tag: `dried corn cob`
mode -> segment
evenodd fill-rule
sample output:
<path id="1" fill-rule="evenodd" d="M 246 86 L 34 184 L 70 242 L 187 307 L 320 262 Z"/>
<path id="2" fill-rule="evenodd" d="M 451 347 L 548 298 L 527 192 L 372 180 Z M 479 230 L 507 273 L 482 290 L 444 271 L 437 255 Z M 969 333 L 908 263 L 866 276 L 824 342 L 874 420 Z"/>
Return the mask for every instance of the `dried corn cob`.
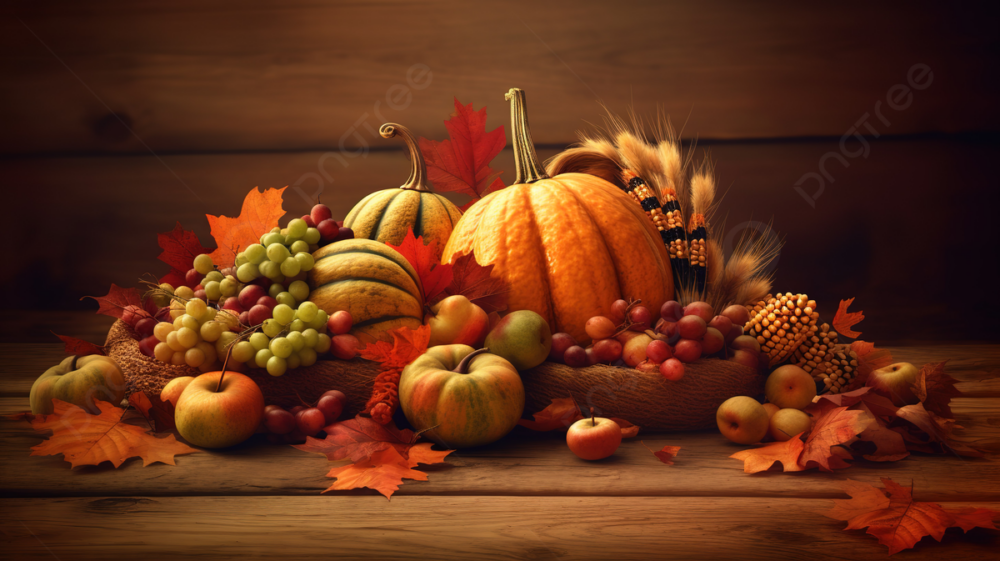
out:
<path id="1" fill-rule="evenodd" d="M 707 252 L 706 239 L 707 241 L 707 233 L 705 217 L 701 214 L 694 214 L 691 218 L 687 233 L 689 249 L 689 260 L 690 272 L 688 278 L 695 282 L 695 289 L 699 292 L 704 290 L 706 278 Z"/>
<path id="2" fill-rule="evenodd" d="M 815 311 L 816 303 L 803 294 L 793 294 L 789 292 L 775 297 L 770 295 L 749 309 L 751 318 L 744 328 L 744 332 L 757 338 L 763 352 L 770 356 L 770 366 L 774 366 L 788 359 L 800 346 L 814 335 L 817 329 L 818 312 Z"/>
<path id="3" fill-rule="evenodd" d="M 674 276 L 678 283 L 685 277 L 688 266 L 688 255 L 682 215 L 679 202 L 672 188 L 664 192 L 665 200 L 661 207 L 659 200 L 653 191 L 645 181 L 630 170 L 622 171 L 623 190 L 633 198 L 643 209 L 659 232 L 662 240 L 668 251 Z"/>
<path id="4" fill-rule="evenodd" d="M 825 368 L 817 368 L 829 361 L 829 357 L 838 340 L 838 333 L 828 324 L 824 323 L 819 328 L 817 332 L 813 335 L 794 352 L 792 360 L 818 380 Z"/>
<path id="5" fill-rule="evenodd" d="M 846 390 L 855 376 L 858 365 L 858 356 L 848 345 L 836 345 L 828 355 L 829 360 L 820 364 L 815 371 L 822 371 L 817 379 L 823 382 L 829 392 L 835 394 Z"/>

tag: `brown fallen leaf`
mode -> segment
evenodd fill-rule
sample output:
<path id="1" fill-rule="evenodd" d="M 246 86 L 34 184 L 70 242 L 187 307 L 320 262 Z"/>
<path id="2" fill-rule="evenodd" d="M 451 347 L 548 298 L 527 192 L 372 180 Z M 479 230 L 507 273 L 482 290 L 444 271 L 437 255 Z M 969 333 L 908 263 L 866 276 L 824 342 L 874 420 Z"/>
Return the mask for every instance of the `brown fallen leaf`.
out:
<path id="1" fill-rule="evenodd" d="M 38 456 L 62 454 L 73 468 L 82 465 L 97 465 L 108 460 L 116 469 L 128 458 L 138 456 L 142 458 L 144 466 L 157 462 L 175 465 L 174 456 L 199 451 L 176 440 L 173 434 L 160 438 L 138 426 L 121 421 L 125 411 L 107 402 L 97 400 L 96 404 L 101 411 L 100 415 L 91 415 L 81 408 L 54 398 L 54 414 L 35 416 L 31 423 L 33 428 L 39 431 L 52 431 L 52 436 L 32 448 L 32 456 Z"/>
<path id="2" fill-rule="evenodd" d="M 928 443 L 934 443 L 941 447 L 942 451 L 956 454 L 961 456 L 984 457 L 982 451 L 966 443 L 954 439 L 952 433 L 955 428 L 962 428 L 955 420 L 941 417 L 925 409 L 922 403 L 901 407 L 896 414 L 899 418 L 907 421 L 916 427 L 929 438 Z"/>
<path id="3" fill-rule="evenodd" d="M 870 415 L 874 420 L 858 436 L 858 441 L 871 443 L 875 448 L 874 452 L 861 454 L 863 458 L 873 461 L 896 461 L 906 458 L 910 453 L 902 436 L 898 432 L 891 430 L 883 419 L 873 414 L 867 405 L 863 402 L 854 406 Z M 854 448 L 861 448 L 860 443 Z"/>
<path id="4" fill-rule="evenodd" d="M 572 397 L 566 398 L 554 398 L 546 408 L 534 414 L 534 420 L 520 419 L 517 424 L 530 430 L 543 432 L 567 428 L 575 422 L 584 417 Z M 617 417 L 609 418 L 616 422 L 622 430 L 622 438 L 630 438 L 636 436 L 641 428 L 628 421 Z"/>
<path id="5" fill-rule="evenodd" d="M 325 428 L 326 436 L 322 439 L 307 436 L 305 444 L 292 446 L 303 451 L 325 455 L 331 461 L 349 459 L 354 462 L 360 461 L 388 448 L 394 448 L 404 458 L 408 457 L 408 451 L 414 444 L 417 438 L 415 432 L 405 429 L 399 429 L 392 424 L 383 425 L 366 417 L 359 416 L 355 418 L 335 423 Z"/>
<path id="6" fill-rule="evenodd" d="M 874 344 L 869 342 L 859 340 L 851 343 L 850 349 L 856 353 L 858 357 L 858 366 L 856 371 L 856 375 L 846 389 L 848 392 L 859 388 L 865 386 L 870 373 L 875 370 L 889 365 L 893 363 L 893 359 L 891 353 L 886 349 L 876 349 Z"/>
<path id="7" fill-rule="evenodd" d="M 660 461 L 667 465 L 674 465 L 673 459 L 675 458 L 681 448 L 680 446 L 665 446 L 659 450 L 655 451 L 646 446 L 644 442 L 640 443 L 657 457 Z"/>
<path id="8" fill-rule="evenodd" d="M 877 537 L 881 543 L 889 548 L 889 555 L 914 547 L 924 536 L 932 536 L 940 542 L 946 529 L 950 527 L 959 527 L 967 532 L 975 527 L 996 529 L 993 520 L 999 514 L 989 509 L 968 507 L 959 509 L 946 509 L 935 503 L 912 501 L 912 488 L 903 487 L 887 478 L 880 478 L 884 486 L 884 491 L 870 485 L 848 480 L 843 487 L 852 499 L 834 499 L 835 507 L 820 513 L 838 520 L 848 521 L 847 531 L 867 528 L 867 533 Z"/>
<path id="9" fill-rule="evenodd" d="M 171 432 L 176 430 L 174 404 L 168 401 L 162 401 L 158 395 L 154 393 L 152 397 L 147 396 L 144 392 L 140 391 L 132 394 L 128 400 L 129 404 L 137 410 L 148 422 L 152 424 L 155 432 Z"/>
<path id="10" fill-rule="evenodd" d="M 941 417 L 948 418 L 955 418 L 950 406 L 951 399 L 963 393 L 954 387 L 958 381 L 945 372 L 946 361 L 938 363 L 929 363 L 924 365 L 918 375 L 916 383 L 912 386 L 914 393 L 923 404 L 925 409 Z"/>

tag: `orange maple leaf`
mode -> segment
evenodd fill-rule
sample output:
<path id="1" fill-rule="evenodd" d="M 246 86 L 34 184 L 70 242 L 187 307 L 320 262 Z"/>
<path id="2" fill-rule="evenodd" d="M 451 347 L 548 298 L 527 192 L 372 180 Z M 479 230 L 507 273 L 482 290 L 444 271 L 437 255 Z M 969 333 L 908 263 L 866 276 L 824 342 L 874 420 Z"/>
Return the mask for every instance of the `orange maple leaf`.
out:
<path id="1" fill-rule="evenodd" d="M 837 332 L 849 338 L 855 339 L 861 335 L 861 332 L 850 329 L 856 324 L 863 320 L 864 316 L 863 312 L 847 312 L 848 308 L 856 298 L 851 298 L 847 300 L 841 300 L 838 309 L 833 320 L 832 325 Z"/>
<path id="2" fill-rule="evenodd" d="M 401 327 L 388 330 L 393 340 L 391 343 L 386 341 L 376 341 L 369 343 L 359 351 L 360 357 L 379 363 L 385 368 L 391 368 L 402 369 L 426 351 L 430 340 L 430 325 L 423 325 L 416 329 L 412 329 L 408 327 Z"/>
<path id="3" fill-rule="evenodd" d="M 651 449 L 642 442 L 640 443 L 657 457 L 660 461 L 667 465 L 673 465 L 674 463 L 673 459 L 675 458 L 681 448 L 680 446 L 664 446 L 661 450 L 655 451 Z"/>
<path id="4" fill-rule="evenodd" d="M 53 398 L 54 414 L 36 416 L 31 422 L 33 428 L 40 431 L 52 431 L 52 436 L 32 448 L 32 456 L 38 456 L 62 454 L 73 468 L 82 465 L 97 465 L 107 460 L 117 468 L 128 458 L 138 456 L 142 458 L 144 466 L 157 462 L 175 465 L 174 456 L 199 451 L 183 443 L 177 441 L 172 434 L 159 438 L 140 427 L 123 422 L 124 411 L 105 401 L 95 401 L 102 412 L 98 415 L 91 415 L 78 406 Z"/>
<path id="5" fill-rule="evenodd" d="M 336 482 L 322 492 L 324 493 L 335 490 L 345 490 L 366 487 L 376 490 L 388 499 L 403 483 L 403 478 L 421 481 L 429 480 L 426 473 L 412 468 L 419 463 L 438 463 L 452 451 L 434 453 L 430 449 L 431 443 L 425 443 L 416 446 L 428 448 L 426 454 L 417 453 L 406 459 L 394 448 L 390 447 L 379 451 L 357 462 L 332 469 L 328 472 L 327 477 L 336 478 Z M 436 455 L 440 455 L 440 460 Z"/>
<path id="6" fill-rule="evenodd" d="M 935 503 L 913 501 L 912 489 L 901 486 L 887 478 L 880 478 L 884 486 L 884 491 L 870 485 L 850 480 L 845 482 L 844 488 L 852 499 L 834 499 L 835 507 L 820 513 L 834 519 L 848 521 L 847 531 L 868 528 L 866 532 L 878 538 L 880 543 L 888 547 L 890 555 L 913 547 L 925 536 L 932 536 L 940 542 L 946 529 L 950 527 L 959 527 L 967 532 L 975 527 L 996 529 L 993 520 L 999 513 L 988 509 L 967 507 L 958 509 L 946 509 Z"/>
<path id="7" fill-rule="evenodd" d="M 828 471 L 849 467 L 838 452 L 832 449 L 852 439 L 866 428 L 872 419 L 863 411 L 849 411 L 847 407 L 838 407 L 828 411 L 815 421 L 813 428 L 809 433 L 803 433 L 783 442 L 777 442 L 735 453 L 729 457 L 744 461 L 744 471 L 749 474 L 768 470 L 776 463 L 781 463 L 784 472 L 801 471 L 815 467 Z"/>
<path id="8" fill-rule="evenodd" d="M 419 278 L 425 302 L 432 303 L 453 281 L 452 264 L 441 264 L 438 257 L 439 252 L 436 243 L 426 244 L 421 236 L 415 237 L 412 226 L 398 246 L 387 244 L 403 256 L 415 269 Z"/>
<path id="9" fill-rule="evenodd" d="M 929 440 L 921 442 L 916 442 L 918 451 L 920 443 L 934 443 L 940 446 L 942 450 L 962 456 L 983 457 L 982 451 L 965 443 L 954 439 L 952 433 L 955 428 L 962 428 L 955 420 L 941 417 L 930 411 L 926 410 L 923 403 L 901 407 L 897 412 L 897 416 L 918 428 Z"/>
<path id="10" fill-rule="evenodd" d="M 210 228 L 211 234 L 216 241 L 217 247 L 210 255 L 214 264 L 221 268 L 231 267 L 235 262 L 236 255 L 250 245 L 258 243 L 261 236 L 279 225 L 278 221 L 285 213 L 282 207 L 282 193 L 288 186 L 279 189 L 271 188 L 259 192 L 256 186 L 245 196 L 239 217 L 233 218 L 222 215 L 218 216 L 206 215 Z"/>
<path id="11" fill-rule="evenodd" d="M 508 302 L 509 285 L 501 278 L 492 276 L 494 265 L 481 266 L 472 253 L 459 255 L 452 260 L 452 281 L 445 291 L 447 295 L 464 295 L 489 314 L 506 310 Z"/>
<path id="12" fill-rule="evenodd" d="M 357 416 L 355 418 L 335 423 L 324 428 L 326 435 L 324 439 L 307 437 L 305 444 L 292 446 L 303 451 L 325 455 L 331 462 L 346 459 L 357 462 L 387 448 L 395 448 L 405 459 L 416 439 L 416 433 L 406 429 L 399 429 L 393 425 L 382 425 L 367 417 Z"/>
<path id="13" fill-rule="evenodd" d="M 858 357 L 858 366 L 855 377 L 846 389 L 849 391 L 857 389 L 866 385 L 868 377 L 874 370 L 890 365 L 894 361 L 891 353 L 886 349 L 876 349 L 874 343 L 859 340 L 851 343 L 850 349 L 856 353 Z"/>
<path id="14" fill-rule="evenodd" d="M 944 372 L 947 361 L 937 363 L 929 363 L 924 365 L 918 375 L 918 379 L 913 386 L 914 393 L 924 405 L 925 409 L 945 418 L 955 418 L 950 406 L 950 402 L 953 397 L 961 396 L 962 392 L 956 389 L 955 384 L 959 381 Z"/>
<path id="15" fill-rule="evenodd" d="M 566 398 L 554 398 L 546 408 L 533 415 L 534 420 L 520 419 L 517 424 L 531 430 L 543 432 L 566 428 L 584 417 L 572 396 Z M 640 427 L 626 420 L 614 417 L 610 418 L 621 427 L 623 438 L 631 438 L 638 434 Z"/>

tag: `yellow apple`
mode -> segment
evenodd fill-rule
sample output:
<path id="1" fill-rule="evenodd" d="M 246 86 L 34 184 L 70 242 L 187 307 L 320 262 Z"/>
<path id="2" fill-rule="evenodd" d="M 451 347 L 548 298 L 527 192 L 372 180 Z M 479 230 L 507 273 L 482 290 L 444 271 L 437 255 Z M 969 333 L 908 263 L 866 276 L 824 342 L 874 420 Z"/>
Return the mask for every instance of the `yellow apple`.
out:
<path id="1" fill-rule="evenodd" d="M 912 386 L 916 381 L 920 371 L 912 363 L 900 362 L 872 371 L 867 380 L 866 385 L 874 388 L 891 399 L 896 406 L 902 406 L 916 404 L 919 400 L 913 392 Z"/>
<path id="2" fill-rule="evenodd" d="M 239 444 L 254 434 L 263 419 L 264 399 L 261 390 L 251 378 L 239 373 L 227 371 L 204 373 L 188 383 L 176 405 L 175 418 L 178 431 L 183 438 L 192 444 L 207 448 L 222 448 Z M 220 376 L 223 382 L 219 388 Z"/>
<path id="3" fill-rule="evenodd" d="M 816 384 L 812 377 L 800 367 L 793 365 L 784 365 L 774 370 L 769 376 L 765 384 L 765 395 L 768 401 L 782 408 L 802 409 L 809 405 L 816 396 Z"/>
<path id="4" fill-rule="evenodd" d="M 812 421 L 809 415 L 797 409 L 787 409 L 779 409 L 770 419 L 769 433 L 775 441 L 786 441 L 804 432 L 808 431 L 811 427 Z"/>
<path id="5" fill-rule="evenodd" d="M 183 376 L 172 379 L 161 391 L 160 396 L 161 401 L 166 402 L 170 402 L 176 407 L 179 399 L 184 390 L 195 378 L 191 376 Z"/>
<path id="6" fill-rule="evenodd" d="M 745 396 L 737 396 L 727 400 L 721 404 L 717 411 L 717 422 L 720 432 L 731 441 L 738 444 L 753 444 L 759 442 L 767 434 L 769 426 L 769 417 L 763 405 L 753 398 Z"/>
<path id="7" fill-rule="evenodd" d="M 477 348 L 481 346 L 489 330 L 489 319 L 484 310 L 470 301 L 465 295 L 454 295 L 445 298 L 430 308 L 431 312 L 425 316 L 425 323 L 431 327 L 431 335 L 429 347 L 451 344 L 462 344 Z"/>

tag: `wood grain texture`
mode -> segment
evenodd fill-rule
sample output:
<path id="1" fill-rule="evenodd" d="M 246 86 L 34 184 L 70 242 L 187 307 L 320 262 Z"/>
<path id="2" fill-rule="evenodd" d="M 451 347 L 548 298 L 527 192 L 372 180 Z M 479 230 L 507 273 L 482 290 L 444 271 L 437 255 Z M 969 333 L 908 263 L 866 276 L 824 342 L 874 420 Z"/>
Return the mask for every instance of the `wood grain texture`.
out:
<path id="1" fill-rule="evenodd" d="M 246 558 L 281 552 L 302 559 L 495 559 L 750 559 L 885 559 L 887 549 L 861 531 L 844 531 L 845 524 L 818 513 L 833 506 L 830 500 L 731 498 L 631 497 L 570 498 L 528 497 L 395 497 L 389 502 L 380 497 L 230 497 L 22 499 L 1 499 L 1 516 L 8 555 L 21 559 L 171 558 L 180 556 L 211 559 Z M 976 528 L 964 536 L 959 529 L 947 532 L 942 543 L 926 538 L 904 556 L 909 559 L 988 559 L 1000 544 L 1000 532 Z M 975 505 L 996 510 L 1000 505 L 996 500 Z M 965 505 L 944 503 L 947 509 Z"/>
<path id="2" fill-rule="evenodd" d="M 992 101 L 997 92 L 997 14 L 989 7 L 853 2 L 812 5 L 660 2 L 646 1 L 623 6 L 598 2 L 482 3 L 473 11 L 456 1 L 363 3 L 188 1 L 166 3 L 105 1 L 95 2 L 10 3 L 3 9 L 0 30 L 3 51 L 0 153 L 123 151 L 281 150 L 374 144 L 368 132 L 386 120 L 404 123 L 421 135 L 441 138 L 453 95 L 476 106 L 502 106 L 502 94 L 515 85 L 530 93 L 534 139 L 540 143 L 567 143 L 582 122 L 601 122 L 600 99 L 622 114 L 628 103 L 647 113 L 660 104 L 690 138 L 841 136 L 880 101 L 884 112 L 891 87 L 906 83 L 909 68 L 925 63 L 935 75 L 929 87 L 914 94 L 906 109 L 891 113 L 891 133 L 997 130 L 1000 116 Z M 507 124 L 503 112 L 494 112 L 489 126 Z"/>
<path id="3" fill-rule="evenodd" d="M 747 230 L 771 222 L 786 242 L 776 268 L 778 290 L 806 293 L 818 301 L 822 320 L 830 321 L 840 298 L 857 297 L 855 307 L 866 311 L 867 318 L 859 327 L 867 340 L 996 340 L 1000 335 L 1000 301 L 993 296 L 990 282 L 968 282 L 955 291 L 954 263 L 961 263 L 968 279 L 1000 278 L 1000 261 L 988 258 L 989 240 L 994 239 L 989 185 L 995 184 L 991 164 L 1000 153 L 1000 144 L 983 141 L 873 141 L 869 156 L 849 160 L 847 169 L 835 160 L 825 162 L 832 178 L 812 209 L 793 187 L 805 173 L 817 173 L 823 154 L 840 150 L 837 142 L 726 144 L 710 147 L 724 197 L 714 220 L 726 250 Z M 402 183 L 408 175 L 408 161 L 399 151 L 371 153 L 347 161 L 347 166 L 323 153 L 165 156 L 162 163 L 151 157 L 130 157 L 0 160 L 0 178 L 18 187 L 10 204 L 0 206 L 0 221 L 21 232 L 35 231 L 33 208 L 61 218 L 50 222 L 31 239 L 46 252 L 17 252 L 0 272 L 0 291 L 20 295 L 0 305 L 28 309 L 81 309 L 90 305 L 77 300 L 84 294 L 105 294 L 111 282 L 127 286 L 146 273 L 164 274 L 167 267 L 158 261 L 157 233 L 172 230 L 176 221 L 197 232 L 205 245 L 212 245 L 204 213 L 238 215 L 244 194 L 255 186 L 290 186 L 285 195 L 286 219 L 304 214 L 318 195 L 341 218 L 367 193 Z M 507 150 L 495 160 L 506 181 L 513 180 L 513 157 Z M 935 212 L 935 227 L 927 227 L 928 201 L 947 200 Z M 807 193 L 814 195 L 814 181 L 807 182 Z M 448 195 L 460 205 L 466 198 Z M 556 151 L 542 150 L 542 159 Z"/>

